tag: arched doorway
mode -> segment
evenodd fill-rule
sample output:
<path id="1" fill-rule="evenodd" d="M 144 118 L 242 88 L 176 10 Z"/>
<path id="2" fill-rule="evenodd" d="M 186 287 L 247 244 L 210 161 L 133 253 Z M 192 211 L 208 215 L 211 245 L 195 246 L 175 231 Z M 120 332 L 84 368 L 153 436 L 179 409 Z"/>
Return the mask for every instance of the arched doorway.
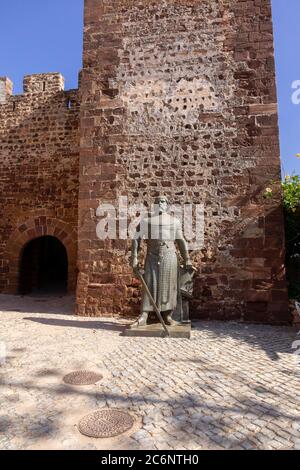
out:
<path id="1" fill-rule="evenodd" d="M 31 241 L 25 246 L 22 252 L 20 262 L 19 289 L 19 293 L 23 295 L 30 294 L 64 294 L 67 292 L 68 280 L 68 258 L 66 249 L 62 243 L 55 236 L 42 236 Z"/>

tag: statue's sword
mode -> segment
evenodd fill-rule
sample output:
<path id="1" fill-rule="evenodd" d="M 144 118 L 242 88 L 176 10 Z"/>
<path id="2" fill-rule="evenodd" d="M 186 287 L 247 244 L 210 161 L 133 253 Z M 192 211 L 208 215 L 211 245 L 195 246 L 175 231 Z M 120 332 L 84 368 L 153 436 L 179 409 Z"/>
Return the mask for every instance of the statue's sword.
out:
<path id="1" fill-rule="evenodd" d="M 138 268 L 136 271 L 136 273 L 142 284 L 145 291 L 148 296 L 153 307 L 157 316 L 165 331 L 168 337 L 169 335 L 170 337 L 170 333 L 163 319 L 160 311 L 156 304 L 152 295 L 144 278 L 144 277 L 139 270 Z"/>

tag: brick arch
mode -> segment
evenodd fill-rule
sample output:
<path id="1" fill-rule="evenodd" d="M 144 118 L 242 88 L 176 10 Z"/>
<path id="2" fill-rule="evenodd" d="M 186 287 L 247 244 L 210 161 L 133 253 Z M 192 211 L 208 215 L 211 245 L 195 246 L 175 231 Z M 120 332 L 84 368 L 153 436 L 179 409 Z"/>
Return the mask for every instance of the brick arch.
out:
<path id="1" fill-rule="evenodd" d="M 51 236 L 55 237 L 63 244 L 66 249 L 68 258 L 68 291 L 72 292 L 76 290 L 77 274 L 77 234 L 75 229 L 70 225 L 58 219 L 44 216 L 39 216 L 26 219 L 12 233 L 6 246 L 5 254 L 5 258 L 8 269 L 8 285 L 4 292 L 8 294 L 18 294 L 18 289 L 20 262 L 21 256 L 24 248 L 30 241 L 43 236 Z"/>

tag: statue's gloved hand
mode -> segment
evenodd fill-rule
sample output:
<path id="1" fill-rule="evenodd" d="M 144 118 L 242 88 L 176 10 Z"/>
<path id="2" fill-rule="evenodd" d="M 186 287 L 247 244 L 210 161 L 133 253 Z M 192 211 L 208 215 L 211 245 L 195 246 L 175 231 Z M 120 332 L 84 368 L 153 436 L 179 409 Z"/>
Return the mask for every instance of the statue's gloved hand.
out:
<path id="1" fill-rule="evenodd" d="M 135 276 L 139 278 L 142 274 L 143 277 L 144 273 L 144 270 L 142 270 L 138 262 L 138 260 L 137 258 L 133 258 L 131 264 L 133 271 L 135 275 Z"/>
<path id="2" fill-rule="evenodd" d="M 187 259 L 185 262 L 184 266 L 187 271 L 196 271 L 196 270 L 193 266 L 191 259 Z"/>
<path id="3" fill-rule="evenodd" d="M 137 257 L 133 257 L 131 260 L 131 266 L 133 270 L 134 270 L 139 267 L 138 259 Z"/>
<path id="4" fill-rule="evenodd" d="M 142 269 L 141 269 L 139 265 L 133 269 L 135 276 L 135 278 L 136 276 L 139 280 L 141 276 L 143 277 L 145 273 L 146 272 Z"/>

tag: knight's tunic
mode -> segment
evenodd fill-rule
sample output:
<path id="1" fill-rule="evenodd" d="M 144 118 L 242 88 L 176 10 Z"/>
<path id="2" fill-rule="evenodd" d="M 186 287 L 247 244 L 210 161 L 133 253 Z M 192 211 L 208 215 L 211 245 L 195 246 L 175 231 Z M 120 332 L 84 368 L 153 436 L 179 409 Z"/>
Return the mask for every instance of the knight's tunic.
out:
<path id="1" fill-rule="evenodd" d="M 147 254 L 145 264 L 145 280 L 154 299 L 156 304 L 161 312 L 176 310 L 177 303 L 179 272 L 179 264 L 175 241 L 183 238 L 180 220 L 169 215 L 165 215 L 152 217 L 143 222 L 143 232 L 147 231 L 147 236 L 142 238 L 147 238 Z M 142 311 L 151 313 L 154 309 L 149 299 L 148 295 L 144 293 L 142 305 Z"/>

